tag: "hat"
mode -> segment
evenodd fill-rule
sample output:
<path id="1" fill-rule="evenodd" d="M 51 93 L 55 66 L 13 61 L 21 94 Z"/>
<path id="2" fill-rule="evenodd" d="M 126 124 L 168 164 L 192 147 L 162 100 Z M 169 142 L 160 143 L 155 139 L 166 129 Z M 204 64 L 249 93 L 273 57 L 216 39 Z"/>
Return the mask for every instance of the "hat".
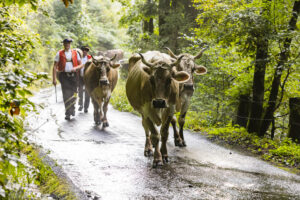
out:
<path id="1" fill-rule="evenodd" d="M 67 38 L 63 40 L 63 43 L 68 43 L 72 42 L 72 39 L 68 38 Z"/>
<path id="2" fill-rule="evenodd" d="M 89 51 L 90 50 L 88 46 L 82 46 L 81 49 L 83 52 L 84 50 Z"/>

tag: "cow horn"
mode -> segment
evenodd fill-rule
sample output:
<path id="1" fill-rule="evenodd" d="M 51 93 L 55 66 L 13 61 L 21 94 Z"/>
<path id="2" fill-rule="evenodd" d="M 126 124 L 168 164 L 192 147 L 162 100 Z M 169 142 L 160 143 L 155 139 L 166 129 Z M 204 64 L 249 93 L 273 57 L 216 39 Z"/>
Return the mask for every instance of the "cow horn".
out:
<path id="1" fill-rule="evenodd" d="M 144 57 L 140 52 L 139 54 L 141 58 L 143 63 L 149 67 L 152 68 L 155 66 L 152 64 L 147 62 Z"/>
<path id="2" fill-rule="evenodd" d="M 117 54 L 116 54 L 109 60 L 112 61 L 117 57 Z"/>
<path id="3" fill-rule="evenodd" d="M 171 66 L 172 67 L 178 65 L 176 64 L 180 64 L 179 63 L 184 56 L 185 55 L 181 55 L 178 59 L 177 57 L 177 60 L 172 63 Z"/>
<path id="4" fill-rule="evenodd" d="M 178 56 L 177 56 L 172 52 L 170 48 L 166 47 L 163 47 L 168 50 L 169 55 L 173 58 L 178 59 Z"/>
<path id="5" fill-rule="evenodd" d="M 194 55 L 194 60 L 196 60 L 200 58 L 205 50 L 209 47 L 207 46 L 201 50 L 195 57 Z"/>

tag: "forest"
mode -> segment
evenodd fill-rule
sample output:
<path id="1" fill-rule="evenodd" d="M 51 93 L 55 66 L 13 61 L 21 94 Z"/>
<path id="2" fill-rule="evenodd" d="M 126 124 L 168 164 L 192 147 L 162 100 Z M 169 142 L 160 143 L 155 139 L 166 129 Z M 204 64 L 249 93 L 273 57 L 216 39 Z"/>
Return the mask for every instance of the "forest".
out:
<path id="1" fill-rule="evenodd" d="M 55 55 L 62 47 L 62 39 L 73 38 L 72 48 L 89 45 L 92 55 L 97 55 L 100 50 L 121 49 L 125 52 L 125 60 L 135 53 L 143 53 L 150 50 L 156 50 L 167 53 L 166 47 L 170 48 L 175 56 L 186 53 L 196 56 L 201 50 L 205 49 L 201 58 L 197 59 L 197 64 L 205 66 L 208 71 L 205 75 L 194 76 L 195 88 L 186 118 L 185 128 L 199 132 L 214 141 L 224 141 L 232 145 L 238 145 L 276 164 L 299 172 L 300 164 L 300 63 L 300 0 L 294 0 L 120 0 L 46 0 L 1 0 L 0 5 L 0 86 L 1 90 L 0 101 L 0 196 L 5 199 L 16 197 L 31 196 L 26 188 L 33 182 L 38 185 L 45 184 L 43 177 L 49 175 L 48 169 L 43 171 L 39 165 L 32 167 L 21 158 L 25 155 L 30 158 L 32 150 L 26 139 L 26 125 L 24 121 L 28 113 L 35 112 L 36 106 L 28 98 L 41 88 L 51 87 L 51 71 Z M 121 70 L 121 76 L 116 89 L 112 95 L 111 103 L 117 110 L 134 112 L 127 100 L 124 88 L 128 71 L 124 66 Z M 9 115 L 13 102 L 20 105 L 20 115 Z M 21 181 L 20 176 L 25 177 Z"/>

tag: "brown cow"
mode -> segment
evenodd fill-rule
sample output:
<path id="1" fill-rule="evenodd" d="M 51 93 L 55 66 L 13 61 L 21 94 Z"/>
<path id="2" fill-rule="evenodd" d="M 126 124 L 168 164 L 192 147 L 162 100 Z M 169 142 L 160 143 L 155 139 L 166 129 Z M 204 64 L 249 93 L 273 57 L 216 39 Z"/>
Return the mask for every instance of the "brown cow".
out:
<path id="1" fill-rule="evenodd" d="M 97 125 L 100 125 L 103 121 L 103 128 L 108 127 L 109 125 L 106 114 L 108 109 L 108 105 L 111 95 L 111 94 L 115 87 L 117 83 L 118 77 L 118 72 L 117 68 L 121 65 L 119 64 L 115 64 L 112 62 L 116 56 L 111 59 L 107 57 L 100 56 L 96 57 L 92 57 L 85 65 L 84 80 L 87 91 L 91 97 L 94 107 L 94 120 Z"/>
<path id="2" fill-rule="evenodd" d="M 193 94 L 194 90 L 194 79 L 193 74 L 198 75 L 202 75 L 207 73 L 207 69 L 203 66 L 200 66 L 195 63 L 195 60 L 199 59 L 202 55 L 206 48 L 202 49 L 199 54 L 195 56 L 185 53 L 181 54 L 177 56 L 168 48 L 166 48 L 172 58 L 176 59 L 180 57 L 182 57 L 181 61 L 176 65 L 176 70 L 179 71 L 183 71 L 187 72 L 190 76 L 190 78 L 187 82 L 183 83 L 180 84 L 179 94 L 179 98 L 177 103 L 176 110 L 181 113 L 180 114 L 178 119 L 179 129 L 179 134 L 176 127 L 176 118 L 173 118 L 171 122 L 174 132 L 174 138 L 175 146 L 185 147 L 186 145 L 183 134 L 183 129 L 185 122 L 185 118 L 190 102 L 190 100 Z"/>
<path id="3" fill-rule="evenodd" d="M 128 78 L 126 84 L 126 94 L 129 101 L 133 108 L 139 112 L 142 116 L 142 124 L 144 128 L 146 136 L 146 140 L 144 154 L 146 156 L 152 155 L 152 144 L 155 149 L 154 155 L 153 166 L 163 165 L 161 161 L 168 162 L 168 156 L 166 143 L 168 138 L 168 133 L 169 125 L 173 117 L 175 110 L 175 105 L 179 90 L 179 83 L 185 82 L 190 78 L 187 72 L 175 72 L 174 67 L 180 61 L 182 57 L 172 62 L 173 59 L 168 55 L 157 51 L 149 51 L 142 55 L 136 54 L 129 58 L 129 69 Z M 160 135 L 162 144 L 159 150 L 159 143 Z M 161 126 L 159 133 L 155 125 Z M 149 135 L 149 131 L 151 132 L 151 136 Z"/>

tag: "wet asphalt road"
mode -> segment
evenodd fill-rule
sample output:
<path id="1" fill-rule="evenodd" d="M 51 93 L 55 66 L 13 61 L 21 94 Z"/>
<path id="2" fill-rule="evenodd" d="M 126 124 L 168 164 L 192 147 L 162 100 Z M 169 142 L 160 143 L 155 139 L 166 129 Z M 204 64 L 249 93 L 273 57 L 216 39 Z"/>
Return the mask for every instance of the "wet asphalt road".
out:
<path id="1" fill-rule="evenodd" d="M 185 136 L 187 144 L 186 148 L 174 147 L 172 130 L 170 133 L 168 145 L 169 163 L 160 168 L 152 169 L 152 158 L 146 158 L 143 154 L 145 137 L 140 118 L 129 113 L 123 113 L 115 110 L 110 106 L 108 112 L 109 127 L 104 130 L 94 125 L 91 105 L 88 113 L 76 112 L 75 118 L 70 121 L 64 120 L 64 109 L 60 90 L 58 90 L 58 103 L 55 103 L 54 89 L 52 88 L 41 91 L 31 100 L 45 107 L 39 115 L 33 115 L 28 117 L 30 128 L 35 131 L 31 134 L 30 139 L 48 151 L 51 158 L 55 160 L 72 182 L 91 199 L 148 199 L 230 199 L 300 199 L 300 177 L 286 172 L 258 159 L 233 150 L 230 150 L 212 143 L 199 134 L 186 131 Z"/>

